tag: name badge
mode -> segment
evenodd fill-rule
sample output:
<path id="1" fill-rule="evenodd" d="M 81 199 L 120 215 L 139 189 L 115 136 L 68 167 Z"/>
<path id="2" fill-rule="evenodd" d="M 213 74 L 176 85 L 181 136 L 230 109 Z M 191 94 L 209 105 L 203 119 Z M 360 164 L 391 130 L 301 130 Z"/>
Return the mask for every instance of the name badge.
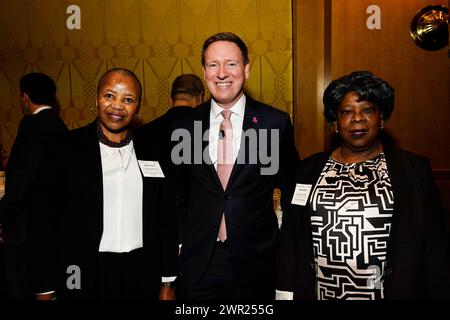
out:
<path id="1" fill-rule="evenodd" d="M 165 177 L 163 172 L 158 161 L 150 161 L 138 160 L 139 165 L 144 176 L 144 177 L 148 177 L 163 178 Z"/>
<path id="2" fill-rule="evenodd" d="M 305 206 L 309 196 L 312 186 L 313 185 L 305 184 L 296 184 L 296 186 L 294 194 L 291 203 L 296 205 Z"/>

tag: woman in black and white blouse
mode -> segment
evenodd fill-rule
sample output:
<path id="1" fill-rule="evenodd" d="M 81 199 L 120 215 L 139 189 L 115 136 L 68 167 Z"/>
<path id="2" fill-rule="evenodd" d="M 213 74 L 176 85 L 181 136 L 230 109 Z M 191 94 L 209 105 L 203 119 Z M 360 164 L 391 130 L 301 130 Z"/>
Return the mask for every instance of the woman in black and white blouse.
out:
<path id="1" fill-rule="evenodd" d="M 302 161 L 297 171 L 297 184 L 292 190 L 292 202 L 283 219 L 277 295 L 279 299 L 352 299 L 371 300 L 386 299 L 445 298 L 448 294 L 449 264 L 442 210 L 428 160 L 424 158 L 383 143 L 380 137 L 385 124 L 394 109 L 394 89 L 385 81 L 366 71 L 361 71 L 344 76 L 332 82 L 324 92 L 325 117 L 340 138 L 341 144 L 331 152 L 316 154 Z"/>

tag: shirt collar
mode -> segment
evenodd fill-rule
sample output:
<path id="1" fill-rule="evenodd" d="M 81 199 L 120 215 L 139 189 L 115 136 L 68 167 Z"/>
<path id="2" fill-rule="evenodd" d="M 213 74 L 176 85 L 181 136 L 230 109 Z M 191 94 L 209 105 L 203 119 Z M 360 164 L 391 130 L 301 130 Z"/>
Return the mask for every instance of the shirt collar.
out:
<path id="1" fill-rule="evenodd" d="M 49 106 L 42 106 L 38 108 L 33 112 L 33 115 L 35 115 L 41 111 L 47 109 L 51 109 L 51 107 Z"/>
<path id="2" fill-rule="evenodd" d="M 114 154 L 115 154 L 116 151 L 120 149 L 120 152 L 126 154 L 133 151 L 134 149 L 133 141 L 131 139 L 130 143 L 122 147 L 118 148 L 110 147 L 104 144 L 99 141 L 99 144 L 101 148 L 105 153 L 105 154 L 110 156 Z"/>
<path id="3" fill-rule="evenodd" d="M 244 94 L 238 99 L 238 100 L 229 110 L 234 114 L 242 118 L 243 118 L 245 110 L 246 100 L 246 98 Z M 224 109 L 217 104 L 214 99 L 211 99 L 211 111 L 214 119 L 216 119 Z"/>

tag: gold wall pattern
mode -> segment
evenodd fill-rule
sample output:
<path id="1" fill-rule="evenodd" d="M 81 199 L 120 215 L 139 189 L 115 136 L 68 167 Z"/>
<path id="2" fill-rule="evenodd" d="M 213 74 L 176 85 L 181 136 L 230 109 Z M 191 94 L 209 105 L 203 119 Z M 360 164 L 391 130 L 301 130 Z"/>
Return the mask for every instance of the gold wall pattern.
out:
<path id="1" fill-rule="evenodd" d="M 22 116 L 18 98 L 19 94 L 18 81 L 23 74 L 34 71 L 47 73 L 56 80 L 62 118 L 71 129 L 87 124 L 95 118 L 95 94 L 97 80 L 102 73 L 112 67 L 126 67 L 136 72 L 144 87 L 144 94 L 140 112 L 142 120 L 146 122 L 164 113 L 170 105 L 169 93 L 172 80 L 181 73 L 195 73 L 202 77 L 200 58 L 203 41 L 209 36 L 220 31 L 232 31 L 242 37 L 249 47 L 251 66 L 250 77 L 245 88 L 251 96 L 292 114 L 293 107 L 292 58 L 292 0 L 86 0 L 72 1 L 50 0 L 18 0 L 14 1 L 0 1 L 0 140 L 8 154 L 16 135 L 18 124 Z M 78 5 L 81 10 L 81 30 L 69 30 L 66 26 L 66 20 L 71 15 L 65 12 L 70 5 Z"/>

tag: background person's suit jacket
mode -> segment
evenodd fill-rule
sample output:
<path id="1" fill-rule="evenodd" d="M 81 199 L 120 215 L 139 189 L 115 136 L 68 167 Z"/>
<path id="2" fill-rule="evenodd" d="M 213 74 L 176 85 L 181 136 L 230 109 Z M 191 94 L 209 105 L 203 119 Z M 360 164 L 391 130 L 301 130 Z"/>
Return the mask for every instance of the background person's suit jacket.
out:
<path id="1" fill-rule="evenodd" d="M 61 198 L 60 188 L 57 184 L 57 177 L 65 165 L 61 160 L 61 147 L 67 132 L 67 128 L 56 112 L 52 109 L 45 109 L 35 115 L 25 116 L 20 122 L 16 139 L 11 150 L 6 171 L 6 187 L 5 194 L 0 203 L 0 223 L 4 225 L 5 249 L 11 253 L 14 248 L 28 249 L 32 272 L 31 279 L 35 293 L 48 291 L 48 285 L 53 283 L 52 263 L 47 259 L 42 259 L 43 255 L 51 257 L 51 235 L 54 235 L 54 224 L 56 220 L 58 202 Z"/>

